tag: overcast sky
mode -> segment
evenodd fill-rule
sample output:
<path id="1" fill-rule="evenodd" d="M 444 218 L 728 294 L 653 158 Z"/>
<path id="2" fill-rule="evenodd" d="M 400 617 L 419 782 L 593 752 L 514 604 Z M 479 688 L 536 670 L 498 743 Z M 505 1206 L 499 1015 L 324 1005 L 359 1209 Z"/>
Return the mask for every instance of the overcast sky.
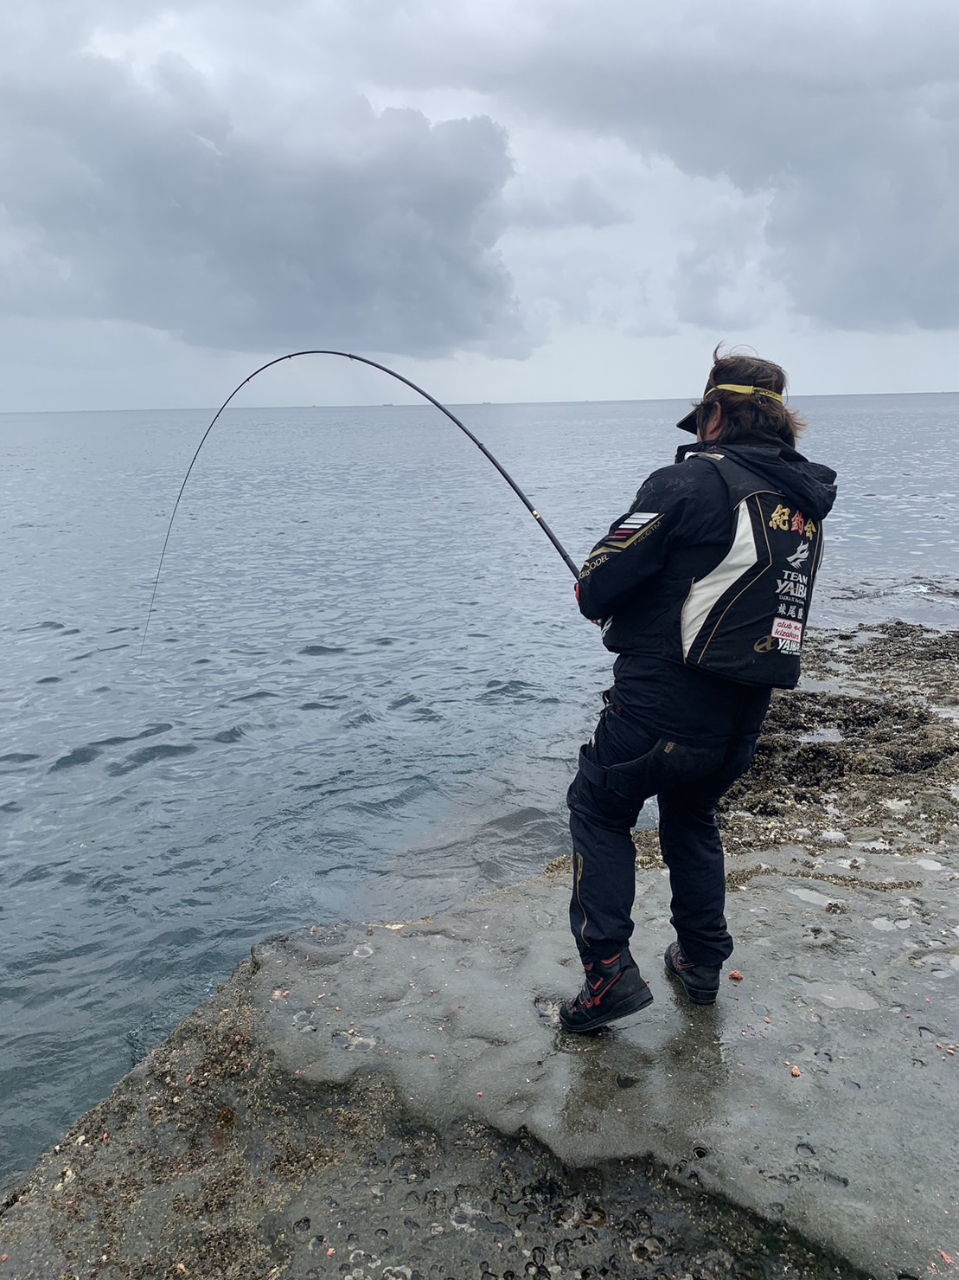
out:
<path id="1" fill-rule="evenodd" d="M 725 0 L 270 0 L 48 0 L 4 6 L 0 24 L 0 410 L 213 405 L 260 360 L 303 346 L 333 346 L 379 357 L 453 401 L 696 397 L 717 340 L 746 344 L 787 365 L 794 393 L 959 390 L 959 7 L 954 0 Z M 302 361 L 263 378 L 245 403 L 399 402 L 399 388 L 344 365 Z"/>

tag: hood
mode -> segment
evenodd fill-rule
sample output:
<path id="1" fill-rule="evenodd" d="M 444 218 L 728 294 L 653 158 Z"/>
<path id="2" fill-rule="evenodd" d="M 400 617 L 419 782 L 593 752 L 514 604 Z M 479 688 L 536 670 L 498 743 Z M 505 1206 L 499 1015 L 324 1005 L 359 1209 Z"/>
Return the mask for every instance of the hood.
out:
<path id="1" fill-rule="evenodd" d="M 808 516 L 820 521 L 828 514 L 836 499 L 836 472 L 827 466 L 810 461 L 787 445 L 753 445 L 746 443 L 727 445 L 714 441 L 682 446 L 677 453 L 677 462 L 682 462 L 691 452 L 721 453 L 767 482 L 772 489 L 790 498 Z"/>

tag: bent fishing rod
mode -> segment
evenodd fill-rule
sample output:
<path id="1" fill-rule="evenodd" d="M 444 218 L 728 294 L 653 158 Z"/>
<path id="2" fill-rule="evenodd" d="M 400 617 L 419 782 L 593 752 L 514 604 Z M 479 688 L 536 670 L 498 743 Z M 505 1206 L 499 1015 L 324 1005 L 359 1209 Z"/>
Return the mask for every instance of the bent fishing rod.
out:
<path id="1" fill-rule="evenodd" d="M 238 393 L 260 373 L 285 361 L 312 355 L 326 355 L 361 363 L 381 371 L 407 386 L 437 408 L 459 428 L 487 458 L 525 505 L 574 576 L 578 577 L 579 570 L 546 521 L 509 474 L 484 444 L 443 404 L 414 382 L 389 367 L 363 356 L 335 350 L 317 349 L 293 352 L 270 360 L 252 372 L 233 390 L 217 411 L 201 438 L 181 484 L 173 509 L 167 530 L 154 583 L 140 650 L 142 656 L 157 593 L 161 573 L 176 514 L 188 480 L 202 448 L 221 415 Z"/>

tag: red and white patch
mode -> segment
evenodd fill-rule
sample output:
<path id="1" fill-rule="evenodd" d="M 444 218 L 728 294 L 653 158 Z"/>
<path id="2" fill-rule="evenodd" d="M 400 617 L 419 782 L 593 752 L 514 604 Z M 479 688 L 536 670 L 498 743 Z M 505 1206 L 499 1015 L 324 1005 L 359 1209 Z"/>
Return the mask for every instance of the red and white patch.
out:
<path id="1" fill-rule="evenodd" d="M 625 519 L 622 524 L 609 535 L 609 540 L 621 540 L 631 538 L 644 527 L 659 517 L 660 513 L 640 512 L 634 512 Z"/>
<path id="2" fill-rule="evenodd" d="M 773 623 L 771 633 L 773 638 L 800 644 L 802 640 L 803 626 L 800 622 L 780 617 L 776 617 Z"/>

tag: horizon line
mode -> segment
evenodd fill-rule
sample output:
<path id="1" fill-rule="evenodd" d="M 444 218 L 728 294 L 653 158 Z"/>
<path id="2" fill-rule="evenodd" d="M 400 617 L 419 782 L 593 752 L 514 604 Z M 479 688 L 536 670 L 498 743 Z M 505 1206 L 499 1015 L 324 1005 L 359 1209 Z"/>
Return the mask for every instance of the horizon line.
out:
<path id="1" fill-rule="evenodd" d="M 450 407 L 466 409 L 490 407 L 522 407 L 561 405 L 586 405 L 692 403 L 698 398 L 681 396 L 660 397 L 558 400 L 444 401 Z M 144 407 L 55 409 L 0 409 L 0 417 L 39 414 L 136 413 L 216 413 L 216 406 L 187 406 L 166 407 L 148 406 Z M 428 401 L 411 400 L 407 402 L 370 402 L 335 404 L 261 404 L 231 405 L 224 412 L 266 410 L 326 410 L 428 407 Z M 957 395 L 957 390 L 915 391 L 799 393 L 789 397 L 789 401 L 817 399 L 936 396 Z"/>

